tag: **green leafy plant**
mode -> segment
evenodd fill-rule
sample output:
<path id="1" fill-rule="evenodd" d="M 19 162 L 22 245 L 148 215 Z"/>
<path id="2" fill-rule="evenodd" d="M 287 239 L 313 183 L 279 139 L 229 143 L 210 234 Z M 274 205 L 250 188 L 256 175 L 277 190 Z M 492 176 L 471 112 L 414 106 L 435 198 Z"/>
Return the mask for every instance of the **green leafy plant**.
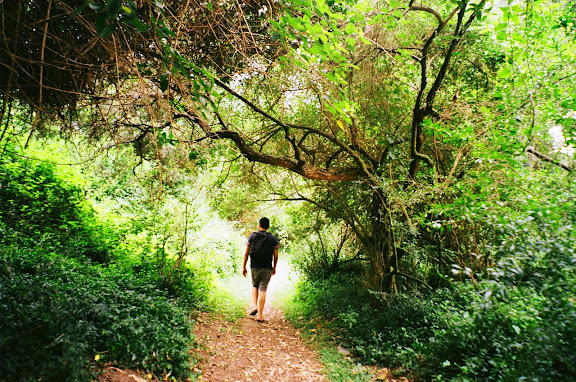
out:
<path id="1" fill-rule="evenodd" d="M 186 304 L 179 305 L 165 292 L 159 290 L 155 281 L 143 275 L 134 275 L 113 267 L 106 268 L 45 252 L 39 249 L 12 246 L 2 248 L 0 269 L 3 275 L 1 309 L 3 334 L 2 343 L 2 375 L 5 380 L 27 380 L 31 378 L 55 381 L 86 379 L 97 367 L 99 363 L 109 363 L 146 370 L 160 376 L 170 373 L 178 377 L 185 377 L 190 374 L 191 361 L 189 351 L 193 343 L 192 330 L 193 322 L 189 316 L 189 308 Z"/>
<path id="2" fill-rule="evenodd" d="M 21 157 L 14 153 L 8 152 L 0 158 L 0 221 L 4 222 L 10 229 L 21 233 L 20 238 L 41 241 L 44 246 L 49 245 L 57 247 L 64 253 L 74 256 L 84 256 L 92 260 L 103 263 L 108 261 L 113 250 L 112 245 L 117 237 L 112 226 L 100 223 L 96 218 L 93 208 L 87 201 L 81 188 L 66 180 L 57 171 L 54 165 Z M 2 239 L 5 244 L 7 236 Z"/>

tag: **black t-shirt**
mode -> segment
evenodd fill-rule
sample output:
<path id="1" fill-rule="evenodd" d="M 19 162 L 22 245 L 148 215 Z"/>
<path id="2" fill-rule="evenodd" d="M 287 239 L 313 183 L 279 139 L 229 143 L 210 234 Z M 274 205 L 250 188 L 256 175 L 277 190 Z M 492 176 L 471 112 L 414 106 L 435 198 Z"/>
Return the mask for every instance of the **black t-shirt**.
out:
<path id="1" fill-rule="evenodd" d="M 273 257 L 274 249 L 279 248 L 279 243 L 275 236 L 270 233 L 266 232 L 267 236 L 266 240 L 263 244 L 265 249 L 266 256 L 258 260 L 250 259 L 250 268 L 256 268 L 273 269 L 272 261 Z M 246 245 L 250 246 L 257 232 L 253 232 L 250 236 Z"/>

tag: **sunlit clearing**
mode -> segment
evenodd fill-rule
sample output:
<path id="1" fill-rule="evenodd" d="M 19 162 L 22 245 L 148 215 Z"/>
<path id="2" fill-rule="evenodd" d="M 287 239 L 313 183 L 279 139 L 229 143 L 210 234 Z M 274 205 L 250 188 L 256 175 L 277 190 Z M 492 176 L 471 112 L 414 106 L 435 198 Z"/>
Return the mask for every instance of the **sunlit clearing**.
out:
<path id="1" fill-rule="evenodd" d="M 233 315 L 242 314 L 251 306 L 251 287 L 250 269 L 248 269 L 248 274 L 245 279 L 240 273 L 224 279 L 217 280 L 217 290 L 216 299 L 217 309 L 223 312 L 227 311 Z M 277 267 L 277 273 L 272 277 L 267 290 L 267 299 L 266 306 L 268 310 L 271 306 L 276 309 L 282 306 L 283 301 L 289 297 L 294 290 L 294 287 L 297 280 L 297 274 L 292 271 L 289 259 L 280 257 Z"/>

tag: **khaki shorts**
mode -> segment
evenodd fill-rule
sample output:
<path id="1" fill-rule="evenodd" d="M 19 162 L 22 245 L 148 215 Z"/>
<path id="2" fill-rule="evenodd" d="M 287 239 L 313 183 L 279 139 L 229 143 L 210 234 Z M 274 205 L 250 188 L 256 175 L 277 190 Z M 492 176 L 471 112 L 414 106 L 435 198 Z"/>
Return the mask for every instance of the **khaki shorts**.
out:
<path id="1" fill-rule="evenodd" d="M 266 291 L 267 287 L 272 275 L 272 270 L 263 268 L 251 268 L 252 281 L 253 287 L 257 288 L 261 291 Z"/>

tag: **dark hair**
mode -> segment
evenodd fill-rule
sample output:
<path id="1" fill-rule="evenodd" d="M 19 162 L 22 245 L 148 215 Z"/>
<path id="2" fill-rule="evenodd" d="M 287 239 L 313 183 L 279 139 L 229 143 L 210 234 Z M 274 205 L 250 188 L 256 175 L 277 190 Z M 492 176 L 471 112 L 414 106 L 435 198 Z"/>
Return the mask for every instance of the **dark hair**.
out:
<path id="1" fill-rule="evenodd" d="M 260 227 L 264 229 L 268 229 L 270 225 L 270 222 L 268 218 L 264 217 L 259 220 Z"/>

